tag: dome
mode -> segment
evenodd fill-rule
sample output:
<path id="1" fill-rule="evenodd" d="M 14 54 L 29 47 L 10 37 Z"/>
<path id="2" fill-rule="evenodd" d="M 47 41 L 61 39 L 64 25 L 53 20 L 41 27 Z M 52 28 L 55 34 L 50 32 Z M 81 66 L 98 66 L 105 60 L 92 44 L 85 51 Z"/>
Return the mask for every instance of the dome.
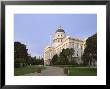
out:
<path id="1" fill-rule="evenodd" d="M 65 32 L 61 27 L 60 25 L 56 31 L 57 32 L 64 32 L 65 34 Z"/>
<path id="2" fill-rule="evenodd" d="M 59 29 L 55 32 L 64 32 L 64 30 L 63 29 Z"/>

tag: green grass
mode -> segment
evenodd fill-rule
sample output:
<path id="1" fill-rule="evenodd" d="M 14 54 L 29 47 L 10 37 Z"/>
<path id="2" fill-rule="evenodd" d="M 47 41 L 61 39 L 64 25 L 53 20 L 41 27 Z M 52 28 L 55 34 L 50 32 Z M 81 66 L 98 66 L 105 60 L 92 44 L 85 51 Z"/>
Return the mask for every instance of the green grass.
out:
<path id="1" fill-rule="evenodd" d="M 76 67 L 78 68 L 73 67 L 69 67 L 69 72 L 70 70 L 69 75 L 70 76 L 97 76 L 97 68 L 80 68 Z"/>
<path id="2" fill-rule="evenodd" d="M 42 71 L 44 69 L 46 69 L 42 66 L 31 65 L 33 66 L 29 66 L 18 68 L 14 68 L 14 75 L 17 76 L 26 74 L 31 73 L 37 72 L 40 67 Z"/>
<path id="3" fill-rule="evenodd" d="M 60 67 L 82 67 L 80 66 L 84 67 L 81 65 L 53 65 L 51 66 Z"/>

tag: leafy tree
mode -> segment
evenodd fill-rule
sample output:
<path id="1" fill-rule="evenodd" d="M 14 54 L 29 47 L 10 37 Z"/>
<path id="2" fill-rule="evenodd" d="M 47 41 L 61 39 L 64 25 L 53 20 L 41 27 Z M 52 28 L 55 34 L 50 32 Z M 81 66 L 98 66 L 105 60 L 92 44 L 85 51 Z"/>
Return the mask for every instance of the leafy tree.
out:
<path id="1" fill-rule="evenodd" d="M 55 54 L 52 59 L 51 62 L 52 65 L 57 65 L 59 61 L 57 60 L 59 59 L 57 54 Z"/>
<path id="2" fill-rule="evenodd" d="M 28 53 L 26 47 L 26 45 L 22 44 L 19 42 L 14 42 L 14 61 L 15 65 L 17 63 L 23 63 L 27 64 L 28 58 Z"/>
<path id="3" fill-rule="evenodd" d="M 63 49 L 59 56 L 60 62 L 60 64 L 71 64 L 72 58 L 74 54 L 74 49 L 72 48 L 69 49 L 68 47 L 67 49 Z"/>
<path id="4" fill-rule="evenodd" d="M 69 53 L 69 49 L 63 49 L 59 56 L 60 58 L 60 63 L 63 64 L 68 64 L 69 62 L 68 57 Z"/>
<path id="5" fill-rule="evenodd" d="M 67 55 L 68 57 L 69 62 L 71 63 L 72 60 L 74 55 L 75 50 L 72 48 L 66 50 L 70 51 L 68 53 L 70 54 Z"/>
<path id="6" fill-rule="evenodd" d="M 31 55 L 28 55 L 28 60 L 27 61 L 28 65 L 32 64 L 32 59 Z"/>
<path id="7" fill-rule="evenodd" d="M 36 59 L 36 65 L 43 65 L 44 59 L 43 61 L 43 57 L 42 59 Z"/>
<path id="8" fill-rule="evenodd" d="M 14 42 L 14 60 L 15 68 L 17 64 L 17 66 L 24 65 L 31 65 L 29 64 L 34 65 L 44 65 L 44 59 L 42 58 L 37 58 L 37 60 L 35 55 L 35 57 L 31 57 L 31 56 L 32 55 L 28 54 L 27 50 L 28 51 L 26 48 L 26 45 L 23 44 L 19 42 Z"/>
<path id="9" fill-rule="evenodd" d="M 31 63 L 32 65 L 36 65 L 37 64 L 36 55 L 35 57 L 32 57 L 31 61 L 32 59 Z"/>
<path id="10" fill-rule="evenodd" d="M 41 58 L 41 63 L 40 61 L 41 65 L 44 65 L 44 60 L 45 59 Z"/>
<path id="11" fill-rule="evenodd" d="M 66 52 L 64 48 L 61 53 L 59 55 L 60 64 L 68 64 L 68 60 L 66 55 L 65 54 Z"/>
<path id="12" fill-rule="evenodd" d="M 84 51 L 84 53 L 82 57 L 82 59 L 85 65 L 91 65 L 91 63 L 97 61 L 97 34 L 92 35 L 94 36 L 89 37 L 86 41 L 86 47 Z"/>
<path id="13" fill-rule="evenodd" d="M 27 51 L 29 50 L 26 49 L 26 45 L 22 44 L 19 42 L 14 42 L 14 51 L 15 57 L 14 55 L 15 60 L 17 58 L 23 58 L 27 59 L 28 57 L 28 52 Z"/>
<path id="14" fill-rule="evenodd" d="M 70 63 L 72 65 L 76 65 L 79 64 L 75 61 L 78 60 L 76 58 L 78 57 L 72 57 L 72 59 Z"/>
<path id="15" fill-rule="evenodd" d="M 61 53 L 60 51 L 59 57 L 57 54 L 53 56 L 52 61 L 51 59 L 51 64 L 56 65 L 56 64 L 59 65 L 57 64 L 64 65 L 71 64 L 71 61 L 74 62 L 72 61 L 74 53 L 74 49 L 72 48 L 69 49 L 68 47 L 67 49 L 63 49 Z"/>

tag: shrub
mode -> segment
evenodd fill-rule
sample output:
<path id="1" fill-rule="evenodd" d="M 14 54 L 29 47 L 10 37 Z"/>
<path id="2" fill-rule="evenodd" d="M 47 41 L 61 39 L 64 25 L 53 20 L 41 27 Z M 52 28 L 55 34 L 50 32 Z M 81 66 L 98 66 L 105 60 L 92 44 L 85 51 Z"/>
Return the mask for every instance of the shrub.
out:
<path id="1" fill-rule="evenodd" d="M 15 63 L 14 66 L 15 68 L 19 68 L 20 67 L 20 63 Z"/>

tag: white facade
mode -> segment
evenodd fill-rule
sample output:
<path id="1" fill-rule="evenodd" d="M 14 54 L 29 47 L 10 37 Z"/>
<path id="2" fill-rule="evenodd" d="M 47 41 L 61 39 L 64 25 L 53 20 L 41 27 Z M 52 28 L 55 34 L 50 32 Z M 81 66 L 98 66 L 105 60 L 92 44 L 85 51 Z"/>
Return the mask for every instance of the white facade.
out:
<path id="1" fill-rule="evenodd" d="M 58 54 L 59 55 L 63 48 L 64 49 L 69 48 L 73 48 L 75 51 L 74 57 L 79 57 L 80 60 L 78 60 L 76 61 L 80 63 L 81 62 L 81 57 L 84 51 L 85 45 L 85 41 L 77 38 L 73 38 L 69 36 L 66 36 L 65 32 L 64 31 L 60 26 L 55 33 L 53 37 L 53 41 L 51 45 L 46 47 L 44 50 L 44 60 L 45 64 L 49 64 L 49 62 L 55 54 Z"/>

